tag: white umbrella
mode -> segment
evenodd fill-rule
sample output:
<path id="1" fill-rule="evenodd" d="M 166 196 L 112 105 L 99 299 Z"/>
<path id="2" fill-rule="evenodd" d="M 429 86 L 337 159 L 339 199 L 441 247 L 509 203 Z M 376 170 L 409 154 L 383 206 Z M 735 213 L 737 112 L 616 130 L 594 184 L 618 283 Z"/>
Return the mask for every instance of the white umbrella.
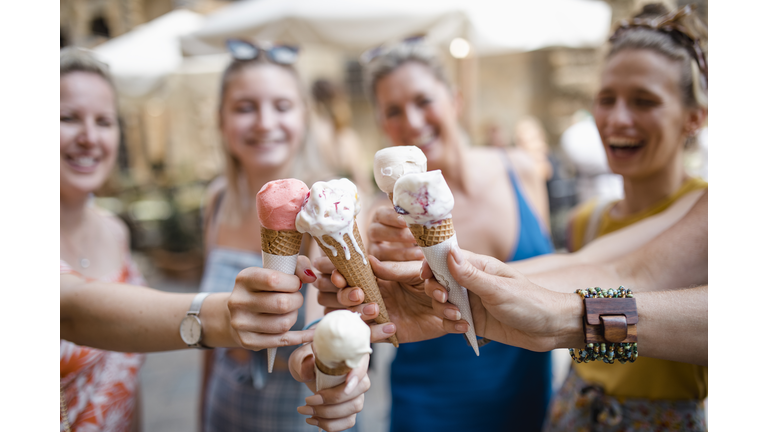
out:
<path id="1" fill-rule="evenodd" d="M 312 43 L 325 44 L 356 53 L 384 42 L 424 32 L 432 43 L 444 43 L 456 37 L 468 38 L 480 55 L 532 50 L 548 46 L 585 47 L 601 45 L 606 39 L 610 25 L 611 9 L 605 2 L 588 0 L 510 0 L 503 2 L 488 0 L 461 1 L 457 0 L 377 0 L 373 1 L 337 0 L 255 0 L 235 3 L 209 15 L 201 28 L 182 38 L 182 47 L 187 54 L 221 52 L 226 38 L 237 37 L 260 40 L 276 40 L 292 43 Z"/>
<path id="2" fill-rule="evenodd" d="M 98 56 L 108 63 L 116 85 L 121 94 L 133 97 L 140 97 L 151 93 L 162 81 L 167 76 L 175 71 L 181 64 L 183 59 L 180 47 L 179 36 L 189 33 L 199 28 L 204 23 L 204 16 L 187 10 L 175 10 L 147 23 L 137 27 L 129 32 L 106 42 L 94 49 Z"/>

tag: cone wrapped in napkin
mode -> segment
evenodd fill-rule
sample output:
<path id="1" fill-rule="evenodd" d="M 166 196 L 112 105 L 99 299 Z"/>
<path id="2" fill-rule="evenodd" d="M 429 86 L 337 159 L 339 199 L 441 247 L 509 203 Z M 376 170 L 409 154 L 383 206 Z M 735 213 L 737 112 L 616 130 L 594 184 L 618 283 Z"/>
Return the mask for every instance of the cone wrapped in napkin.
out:
<path id="1" fill-rule="evenodd" d="M 347 374 L 354 368 L 358 366 L 364 355 L 372 352 L 370 345 L 371 332 L 367 324 L 360 319 L 360 314 L 346 310 L 336 310 L 325 315 L 316 328 L 313 343 L 313 349 L 315 356 L 316 391 L 337 386 L 345 382 Z"/>
<path id="2" fill-rule="evenodd" d="M 422 173 L 414 173 L 401 176 L 395 183 L 393 191 L 393 203 L 397 212 L 402 215 L 414 236 L 438 282 L 448 290 L 448 301 L 458 307 L 462 318 L 468 322 L 469 328 L 465 336 L 478 357 L 479 351 L 467 290 L 458 283 L 449 272 L 447 265 L 447 256 L 452 246 L 458 242 L 453 226 L 451 212 L 454 206 L 453 196 L 440 170 Z"/>
<path id="3" fill-rule="evenodd" d="M 376 302 L 379 307 L 379 314 L 375 321 L 380 324 L 390 322 L 389 317 L 376 280 L 366 256 L 365 247 L 362 241 L 355 219 L 360 210 L 360 205 L 357 195 L 357 187 L 346 178 L 327 182 L 316 182 L 311 188 L 308 197 L 296 218 L 296 228 L 299 232 L 311 234 L 318 244 L 350 286 L 360 287 L 364 291 L 365 302 Z M 395 346 L 400 346 L 395 334 L 387 339 Z"/>
<path id="4" fill-rule="evenodd" d="M 263 265 L 265 269 L 276 270 L 286 274 L 294 275 L 303 234 L 297 231 L 295 225 L 296 217 L 309 191 L 306 185 L 302 181 L 295 179 L 281 179 L 266 183 L 258 193 L 256 199 L 258 215 L 261 225 L 261 242 Z M 268 348 L 268 372 L 272 373 L 277 348 Z"/>

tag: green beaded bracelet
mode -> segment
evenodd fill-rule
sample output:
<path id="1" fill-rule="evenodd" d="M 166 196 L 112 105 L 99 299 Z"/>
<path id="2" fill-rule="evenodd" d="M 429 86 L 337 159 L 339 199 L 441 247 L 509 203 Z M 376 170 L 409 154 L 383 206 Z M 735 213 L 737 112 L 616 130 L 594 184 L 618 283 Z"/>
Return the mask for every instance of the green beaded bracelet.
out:
<path id="1" fill-rule="evenodd" d="M 575 349 L 570 348 L 569 352 L 573 360 L 577 363 L 586 363 L 601 360 L 605 363 L 612 364 L 617 360 L 624 365 L 627 362 L 633 363 L 638 357 L 638 350 L 636 341 L 628 343 L 588 343 L 585 349 L 579 349 L 577 354 Z M 609 289 L 605 291 L 598 287 L 576 290 L 575 293 L 580 295 L 582 299 L 593 298 L 633 298 L 633 292 L 629 289 L 625 289 L 622 285 L 615 289 Z"/>

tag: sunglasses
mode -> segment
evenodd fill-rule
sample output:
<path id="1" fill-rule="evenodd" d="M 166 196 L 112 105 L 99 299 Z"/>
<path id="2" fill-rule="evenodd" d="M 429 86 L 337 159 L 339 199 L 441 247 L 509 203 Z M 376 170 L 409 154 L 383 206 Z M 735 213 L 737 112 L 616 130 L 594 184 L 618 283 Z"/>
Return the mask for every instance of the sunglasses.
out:
<path id="1" fill-rule="evenodd" d="M 255 60 L 264 53 L 269 61 L 277 64 L 286 65 L 291 65 L 295 63 L 298 57 L 299 47 L 294 45 L 272 44 L 265 43 L 258 45 L 239 39 L 227 39 L 226 42 L 227 49 L 236 60 L 243 61 Z"/>
<path id="2" fill-rule="evenodd" d="M 366 51 L 361 55 L 359 60 L 362 65 L 366 65 L 376 58 L 388 52 L 397 45 L 405 44 L 403 45 L 414 45 L 422 42 L 425 38 L 425 34 L 417 34 L 419 35 L 410 36 L 401 40 L 400 42 L 389 45 L 380 45 Z"/>

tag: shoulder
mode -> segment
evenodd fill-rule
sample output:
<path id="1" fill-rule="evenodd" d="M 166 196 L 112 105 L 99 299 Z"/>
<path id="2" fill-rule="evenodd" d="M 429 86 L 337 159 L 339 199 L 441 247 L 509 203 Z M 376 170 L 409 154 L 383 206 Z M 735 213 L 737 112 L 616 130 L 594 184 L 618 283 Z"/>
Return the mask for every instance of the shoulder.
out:
<path id="1" fill-rule="evenodd" d="M 523 150 L 515 148 L 508 148 L 504 150 L 508 156 L 516 175 L 523 181 L 536 181 L 540 180 L 536 170 L 536 164 L 533 158 Z"/>

